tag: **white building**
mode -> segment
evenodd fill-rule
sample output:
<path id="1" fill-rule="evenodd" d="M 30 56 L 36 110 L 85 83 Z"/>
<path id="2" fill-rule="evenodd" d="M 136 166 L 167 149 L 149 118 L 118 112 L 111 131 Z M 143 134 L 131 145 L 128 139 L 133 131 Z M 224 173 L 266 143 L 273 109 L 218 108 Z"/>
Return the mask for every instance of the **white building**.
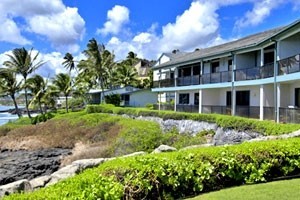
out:
<path id="1" fill-rule="evenodd" d="M 285 122 L 300 122 L 300 110 L 296 109 L 300 106 L 300 64 L 299 60 L 300 48 L 300 20 L 289 25 L 259 33 L 234 41 L 220 45 L 198 50 L 159 64 L 153 67 L 154 73 L 154 85 L 153 92 L 162 93 L 175 93 L 175 111 L 186 111 L 204 113 L 213 113 L 228 114 L 261 119 L 268 119 Z"/>

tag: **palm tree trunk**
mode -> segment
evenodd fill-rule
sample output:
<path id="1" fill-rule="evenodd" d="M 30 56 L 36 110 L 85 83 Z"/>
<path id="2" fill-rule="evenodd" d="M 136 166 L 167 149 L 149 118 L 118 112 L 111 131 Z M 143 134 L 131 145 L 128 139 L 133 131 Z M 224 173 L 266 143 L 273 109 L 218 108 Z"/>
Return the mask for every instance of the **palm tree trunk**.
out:
<path id="1" fill-rule="evenodd" d="M 100 80 L 100 85 L 102 93 L 101 96 L 101 102 L 102 104 L 104 100 L 105 101 L 104 87 L 103 79 L 101 77 Z"/>
<path id="2" fill-rule="evenodd" d="M 20 119 L 22 116 L 21 112 L 19 110 L 16 100 L 14 95 L 11 95 L 11 97 L 13 101 L 15 108 L 17 114 Z"/>
<path id="3" fill-rule="evenodd" d="M 44 114 L 41 103 L 40 99 L 38 99 L 39 108 L 42 115 Z"/>
<path id="4" fill-rule="evenodd" d="M 68 114 L 68 96 L 65 96 L 66 102 L 66 110 Z"/>
<path id="5" fill-rule="evenodd" d="M 24 78 L 25 86 L 24 90 L 25 88 L 25 105 L 27 113 L 29 118 L 31 119 L 31 117 L 28 106 L 29 105 L 28 100 L 27 88 L 26 84 L 27 80 L 28 79 Z"/>

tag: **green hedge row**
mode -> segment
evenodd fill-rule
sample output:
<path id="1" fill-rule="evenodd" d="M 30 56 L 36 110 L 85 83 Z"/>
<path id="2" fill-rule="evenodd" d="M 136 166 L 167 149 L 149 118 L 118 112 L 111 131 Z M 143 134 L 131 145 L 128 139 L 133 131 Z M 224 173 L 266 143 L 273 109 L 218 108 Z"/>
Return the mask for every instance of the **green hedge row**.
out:
<path id="1" fill-rule="evenodd" d="M 201 148 L 170 153 L 152 154 L 130 158 L 122 158 L 110 161 L 103 164 L 97 168 L 86 170 L 81 174 L 52 186 L 31 193 L 19 195 L 11 195 L 6 199 L 43 199 L 47 197 L 46 199 L 177 199 L 199 194 L 228 187 L 252 183 L 266 182 L 276 177 L 300 174 L 300 138 L 292 138 L 294 139 L 248 143 L 232 146 Z"/>
<path id="2" fill-rule="evenodd" d="M 229 116 L 216 114 L 207 114 L 189 113 L 169 111 L 165 111 L 151 110 L 144 108 L 131 108 L 115 107 L 109 104 L 105 104 L 101 105 L 88 105 L 86 111 L 89 113 L 104 113 L 125 114 L 135 116 L 150 116 L 159 117 L 165 119 L 169 119 L 182 120 L 186 119 L 216 123 L 217 125 L 226 129 L 232 129 L 240 131 L 251 131 L 260 133 L 264 135 L 277 135 L 289 133 L 300 129 L 300 124 L 279 124 L 272 121 L 260 121 L 255 119 L 251 119 L 233 116 Z"/>

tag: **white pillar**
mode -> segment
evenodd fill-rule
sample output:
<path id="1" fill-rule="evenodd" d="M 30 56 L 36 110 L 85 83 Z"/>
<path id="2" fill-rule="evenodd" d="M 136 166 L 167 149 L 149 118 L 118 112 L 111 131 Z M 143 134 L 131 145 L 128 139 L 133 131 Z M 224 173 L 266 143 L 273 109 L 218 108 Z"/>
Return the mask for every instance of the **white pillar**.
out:
<path id="1" fill-rule="evenodd" d="M 159 97 L 159 103 L 158 101 L 159 112 L 161 109 L 161 93 L 160 92 L 158 93 Z"/>
<path id="2" fill-rule="evenodd" d="M 200 89 L 199 92 L 199 113 L 202 113 L 202 89 Z"/>
<path id="3" fill-rule="evenodd" d="M 277 108 L 276 109 L 277 113 L 276 118 L 276 122 L 279 123 L 280 114 L 279 111 L 280 106 L 281 102 L 280 103 L 281 99 L 280 88 L 280 83 L 277 83 Z"/>
<path id="4" fill-rule="evenodd" d="M 174 105 L 174 110 L 176 113 L 176 108 L 178 95 L 178 91 L 175 91 Z"/>
<path id="5" fill-rule="evenodd" d="M 264 86 L 262 85 L 260 85 L 260 112 L 259 119 L 262 120 L 264 119 Z"/>
<path id="6" fill-rule="evenodd" d="M 232 116 L 235 116 L 236 114 L 236 91 L 235 87 L 232 87 Z"/>
<path id="7" fill-rule="evenodd" d="M 261 56 L 260 62 L 260 66 L 263 66 L 264 64 L 264 51 L 263 47 L 260 51 L 261 55 L 260 58 Z"/>

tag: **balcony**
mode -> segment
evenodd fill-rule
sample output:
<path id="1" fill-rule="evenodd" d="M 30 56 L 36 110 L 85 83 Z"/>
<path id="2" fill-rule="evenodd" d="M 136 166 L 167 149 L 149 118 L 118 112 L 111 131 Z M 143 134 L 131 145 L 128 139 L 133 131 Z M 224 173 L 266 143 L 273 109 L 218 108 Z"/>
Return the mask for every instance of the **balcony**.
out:
<path id="1" fill-rule="evenodd" d="M 200 76 L 198 75 L 193 75 L 195 76 L 191 76 L 181 77 L 177 78 L 177 86 L 182 86 L 195 85 L 199 85 L 200 83 Z"/>
<path id="2" fill-rule="evenodd" d="M 274 75 L 274 65 L 272 62 L 261 67 L 256 67 L 243 69 L 239 69 L 235 70 L 235 81 L 252 80 L 260 79 L 265 78 L 273 77 Z"/>
<path id="3" fill-rule="evenodd" d="M 284 59 L 280 60 L 278 63 L 278 75 L 281 75 L 295 73 L 300 71 L 300 54 Z"/>
<path id="4" fill-rule="evenodd" d="M 219 72 L 215 73 L 203 74 L 201 77 L 201 84 L 205 84 L 218 83 L 231 82 L 232 80 L 232 71 L 226 71 L 224 72 Z"/>
<path id="5" fill-rule="evenodd" d="M 162 79 L 164 80 L 154 81 L 153 82 L 153 86 L 154 88 L 167 87 L 174 87 L 175 85 L 175 79 Z"/>
<path id="6" fill-rule="evenodd" d="M 200 75 L 188 76 L 176 78 L 176 82 L 177 86 L 186 86 L 191 85 L 208 84 L 217 83 L 232 82 L 232 71 L 226 71 L 224 72 L 211 73 Z M 254 80 L 267 78 L 274 77 L 274 63 L 270 63 L 260 67 L 255 67 L 243 69 L 238 69 L 234 71 L 235 75 L 235 81 Z M 300 54 L 295 55 L 278 61 L 278 75 L 290 74 L 293 73 L 300 72 Z M 158 81 L 154 81 L 153 88 L 164 87 L 175 87 L 175 79 L 165 79 Z"/>

